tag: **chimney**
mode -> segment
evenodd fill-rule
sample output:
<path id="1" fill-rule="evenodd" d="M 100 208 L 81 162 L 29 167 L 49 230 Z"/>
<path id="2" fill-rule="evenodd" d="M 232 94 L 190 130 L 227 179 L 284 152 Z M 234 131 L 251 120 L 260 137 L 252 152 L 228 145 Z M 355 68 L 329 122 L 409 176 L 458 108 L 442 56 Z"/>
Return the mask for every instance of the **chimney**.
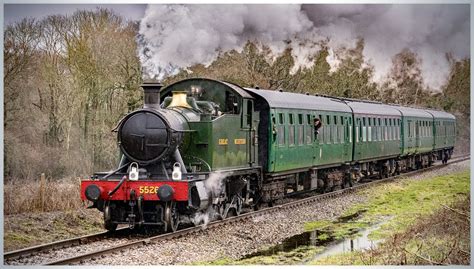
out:
<path id="1" fill-rule="evenodd" d="M 163 86 L 162 84 L 156 81 L 144 81 L 142 85 L 140 86 L 143 88 L 144 94 L 144 106 L 142 107 L 147 108 L 158 109 L 160 105 L 160 90 Z"/>

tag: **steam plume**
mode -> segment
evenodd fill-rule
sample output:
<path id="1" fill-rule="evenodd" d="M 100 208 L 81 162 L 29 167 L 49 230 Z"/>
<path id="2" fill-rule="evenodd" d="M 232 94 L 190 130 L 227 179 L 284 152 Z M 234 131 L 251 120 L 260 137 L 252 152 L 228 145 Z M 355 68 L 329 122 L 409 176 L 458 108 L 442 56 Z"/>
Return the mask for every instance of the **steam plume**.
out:
<path id="1" fill-rule="evenodd" d="M 349 47 L 354 45 L 357 38 L 363 38 L 365 42 L 364 55 L 368 62 L 375 67 L 375 81 L 382 79 L 390 69 L 392 57 L 406 47 L 416 53 L 422 60 L 422 72 L 425 82 L 433 88 L 440 88 L 449 71 L 449 63 L 446 57 L 447 52 L 456 59 L 470 57 L 470 5 L 458 4 L 403 5 L 398 5 L 149 5 L 139 27 L 142 38 L 141 55 L 142 63 L 149 74 L 157 74 L 160 79 L 175 72 L 180 68 L 186 68 L 198 63 L 208 64 L 215 60 L 219 52 L 233 49 L 240 50 L 247 40 L 257 41 L 269 46 L 276 55 L 287 46 L 292 46 L 296 66 L 311 66 L 308 56 L 318 51 L 318 41 L 329 38 L 331 50 L 342 46 Z M 336 69 L 338 61 L 337 56 L 331 54 L 327 60 Z"/>
<path id="2" fill-rule="evenodd" d="M 192 220 L 195 225 L 202 224 L 204 229 L 206 228 L 208 223 L 213 220 L 216 213 L 212 206 L 212 199 L 219 197 L 224 189 L 224 179 L 231 174 L 229 173 L 225 173 L 217 171 L 218 172 L 212 172 L 209 176 L 204 183 L 204 185 L 210 200 L 209 203 L 209 207 L 203 212 L 197 212 Z"/>

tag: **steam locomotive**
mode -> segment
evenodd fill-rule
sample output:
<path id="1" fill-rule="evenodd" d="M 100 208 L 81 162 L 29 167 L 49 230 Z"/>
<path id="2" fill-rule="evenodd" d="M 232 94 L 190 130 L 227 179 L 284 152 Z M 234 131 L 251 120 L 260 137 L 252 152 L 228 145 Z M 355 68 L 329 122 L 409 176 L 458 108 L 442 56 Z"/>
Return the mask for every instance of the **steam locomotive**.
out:
<path id="1" fill-rule="evenodd" d="M 155 225 L 166 231 L 175 231 L 181 223 L 192 223 L 198 214 L 206 213 L 215 219 L 241 214 L 243 207 L 256 208 L 263 203 L 271 203 L 288 195 L 313 190 L 324 192 L 350 187 L 354 183 L 367 178 L 380 178 L 431 165 L 436 160 L 448 161 L 453 152 L 456 130 L 456 118 L 447 112 L 406 107 L 359 100 L 247 88 L 223 81 L 196 78 L 179 81 L 164 88 L 160 84 L 146 83 L 142 85 L 144 92 L 144 106 L 121 119 L 116 128 L 121 157 L 118 167 L 110 172 L 96 173 L 81 183 L 81 198 L 103 213 L 105 229 L 114 231 L 119 223 L 134 227 Z"/>

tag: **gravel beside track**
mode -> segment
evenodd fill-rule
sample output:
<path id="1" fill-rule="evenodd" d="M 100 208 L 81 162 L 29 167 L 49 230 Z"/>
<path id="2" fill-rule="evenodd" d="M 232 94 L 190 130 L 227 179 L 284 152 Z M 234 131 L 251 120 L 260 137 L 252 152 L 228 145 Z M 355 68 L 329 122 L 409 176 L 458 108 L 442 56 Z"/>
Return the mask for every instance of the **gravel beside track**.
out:
<path id="1" fill-rule="evenodd" d="M 129 242 L 129 239 L 125 238 L 110 238 L 98 241 L 76 246 L 63 248 L 59 249 L 53 249 L 44 251 L 39 253 L 35 253 L 34 255 L 5 261 L 5 264 L 12 265 L 21 265 L 44 264 L 57 260 L 63 257 L 67 257 L 73 255 L 85 254 L 90 251 L 98 249 L 102 249 Z"/>
<path id="2" fill-rule="evenodd" d="M 357 203 L 363 203 L 367 201 L 367 197 L 361 192 L 350 192 L 350 193 L 322 200 L 313 204 L 308 204 L 294 208 L 286 208 L 273 215 L 257 216 L 245 221 L 224 224 L 214 228 L 182 237 L 153 242 L 148 244 L 119 251 L 81 262 L 83 265 L 167 265 L 186 264 L 194 262 L 210 261 L 225 257 L 237 259 L 266 247 L 277 244 L 287 238 L 300 233 L 304 231 L 304 223 L 322 219 L 336 219 L 347 209 Z M 104 240 L 62 249 L 49 251 L 10 261 L 5 261 L 6 264 L 44 264 L 75 255 L 83 254 L 129 242 L 131 239 L 121 238 L 110 238 Z M 442 168 L 407 177 L 417 180 L 422 180 L 436 176 L 449 174 L 469 169 L 470 165 L 470 159 L 462 162 L 451 164 Z"/>
<path id="3" fill-rule="evenodd" d="M 291 209 L 287 209 L 278 214 L 257 217 L 243 223 L 237 223 L 218 227 L 209 231 L 205 230 L 193 236 L 162 241 L 112 254 L 95 260 L 91 263 L 87 262 L 83 264 L 132 265 L 170 265 L 183 264 L 201 261 L 211 261 L 219 258 L 226 257 L 237 259 L 261 249 L 279 243 L 285 239 L 304 231 L 303 226 L 305 222 L 323 219 L 335 219 L 347 209 L 356 203 L 364 203 L 368 198 L 358 192 L 328 199 L 314 204 Z M 416 180 L 420 180 L 465 170 L 469 168 L 470 160 L 449 165 L 443 168 L 410 177 Z"/>

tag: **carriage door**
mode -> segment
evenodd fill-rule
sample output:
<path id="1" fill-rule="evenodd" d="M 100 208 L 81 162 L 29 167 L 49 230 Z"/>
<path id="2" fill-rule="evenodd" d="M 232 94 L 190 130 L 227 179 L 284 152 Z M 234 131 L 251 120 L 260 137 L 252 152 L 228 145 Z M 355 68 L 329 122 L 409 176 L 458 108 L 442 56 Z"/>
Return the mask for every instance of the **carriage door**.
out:
<path id="1" fill-rule="evenodd" d="M 415 137 L 416 141 L 416 148 L 419 148 L 420 146 L 420 131 L 419 120 L 416 120 L 415 125 L 416 125 L 415 129 L 416 139 Z"/>
<path id="2" fill-rule="evenodd" d="M 247 144 L 247 161 L 251 167 L 256 163 L 257 149 L 257 135 L 258 117 L 254 116 L 253 101 L 248 99 L 244 99 L 242 117 L 242 130 L 246 132 L 246 141 L 239 141 Z"/>
<path id="3" fill-rule="evenodd" d="M 350 154 L 351 138 L 350 140 L 352 133 L 351 135 L 351 130 L 350 126 L 351 124 L 349 120 L 349 117 L 344 117 L 343 120 L 343 129 L 344 139 L 343 137 L 344 149 L 343 158 L 344 160 L 348 160 L 351 158 Z"/>

